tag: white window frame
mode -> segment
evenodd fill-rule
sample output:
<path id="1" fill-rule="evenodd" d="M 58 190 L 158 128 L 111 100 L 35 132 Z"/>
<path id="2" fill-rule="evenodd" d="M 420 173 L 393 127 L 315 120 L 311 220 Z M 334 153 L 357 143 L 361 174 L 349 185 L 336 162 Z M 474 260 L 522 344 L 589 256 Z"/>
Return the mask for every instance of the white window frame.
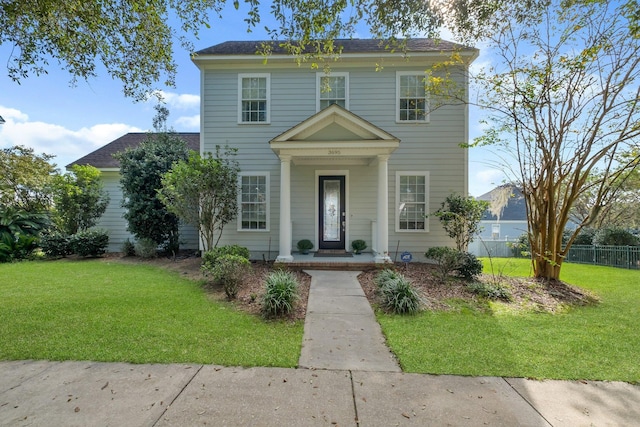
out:
<path id="1" fill-rule="evenodd" d="M 270 103 L 271 99 L 270 88 L 271 87 L 270 80 L 270 73 L 238 73 L 238 109 L 237 116 L 238 124 L 261 125 L 270 124 L 270 116 L 271 110 Z M 243 85 L 242 87 L 243 80 L 249 78 L 266 78 L 266 116 L 265 121 L 243 121 L 242 107 L 243 99 L 242 93 Z"/>
<path id="2" fill-rule="evenodd" d="M 400 113 L 400 106 L 401 84 L 401 77 L 406 76 L 417 76 L 423 79 L 426 78 L 426 74 L 424 72 L 416 71 L 396 71 L 396 107 L 395 111 L 397 123 L 429 123 L 430 119 L 429 114 L 429 98 L 425 88 L 425 94 L 424 98 L 425 104 L 425 112 L 424 119 L 416 120 L 401 120 Z"/>
<path id="3" fill-rule="evenodd" d="M 322 82 L 322 78 L 327 77 L 343 77 L 345 84 L 345 96 L 344 100 L 345 104 L 344 108 L 348 110 L 349 108 L 349 72 L 332 72 L 328 74 L 324 72 L 317 72 L 316 75 L 316 110 L 318 113 L 321 109 Z"/>
<path id="4" fill-rule="evenodd" d="M 238 206 L 237 227 L 237 231 L 242 232 L 270 232 L 270 209 L 271 205 L 270 190 L 270 172 L 266 171 L 250 171 L 248 172 L 242 172 L 238 174 L 238 188 L 239 188 L 237 200 Z M 261 177 L 265 177 L 266 192 L 265 193 L 266 203 L 265 210 L 266 208 L 265 228 L 261 229 L 243 228 L 242 196 L 242 177 L 252 177 L 254 176 Z"/>
<path id="5" fill-rule="evenodd" d="M 400 190 L 400 178 L 404 176 L 417 176 L 424 177 L 425 181 L 425 187 L 424 202 L 415 202 L 424 204 L 424 214 L 427 215 L 429 206 L 430 194 L 430 175 L 429 171 L 396 171 L 395 194 L 395 211 L 396 215 L 395 222 L 395 231 L 399 233 L 424 233 L 429 231 L 429 217 L 424 217 L 424 229 L 400 229 L 400 223 L 402 208 L 400 198 L 401 193 Z"/>

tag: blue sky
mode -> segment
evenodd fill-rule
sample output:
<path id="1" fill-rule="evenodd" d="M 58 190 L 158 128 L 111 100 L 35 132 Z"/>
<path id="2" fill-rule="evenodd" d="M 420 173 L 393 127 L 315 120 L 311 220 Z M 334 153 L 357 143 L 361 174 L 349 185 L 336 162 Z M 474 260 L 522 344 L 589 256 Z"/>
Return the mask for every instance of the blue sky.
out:
<path id="1" fill-rule="evenodd" d="M 22 145 L 33 147 L 37 152 L 55 155 L 54 161 L 60 168 L 126 133 L 147 131 L 151 128 L 154 102 L 136 102 L 123 96 L 121 83 L 110 78 L 102 69 L 98 67 L 98 77 L 85 82 L 80 80 L 75 87 L 69 87 L 70 75 L 59 67 L 56 61 L 51 61 L 46 75 L 29 77 L 16 84 L 6 74 L 6 64 L 11 54 L 11 46 L 1 45 L 0 50 L 0 114 L 7 122 L 0 126 L 0 148 Z M 171 114 L 168 125 L 177 131 L 188 132 L 199 132 L 199 71 L 189 58 L 189 52 L 176 45 L 174 55 L 179 68 L 175 88 L 164 88 L 164 96 Z M 212 19 L 211 28 L 202 32 L 199 40 L 193 40 L 196 50 L 229 40 L 260 40 L 269 38 L 264 29 L 264 24 L 247 34 L 244 11 L 236 11 L 229 6 L 223 13 L 224 19 Z M 503 177 L 501 172 L 486 164 L 492 157 L 489 149 L 473 148 L 469 154 L 469 190 L 471 195 L 479 196 L 502 182 Z M 472 109 L 470 116 L 470 129 L 471 137 L 479 135 L 479 113 Z M 481 55 L 476 64 L 487 63 L 487 58 Z M 358 37 L 366 38 L 368 34 L 359 34 Z"/>

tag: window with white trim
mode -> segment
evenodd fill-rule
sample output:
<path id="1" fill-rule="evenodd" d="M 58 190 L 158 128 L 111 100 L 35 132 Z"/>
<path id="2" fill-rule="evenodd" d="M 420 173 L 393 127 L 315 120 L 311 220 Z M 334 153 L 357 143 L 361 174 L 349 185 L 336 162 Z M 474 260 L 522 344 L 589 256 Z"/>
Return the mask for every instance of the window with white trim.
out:
<path id="1" fill-rule="evenodd" d="M 348 109 L 348 92 L 349 84 L 348 73 L 344 72 L 333 72 L 329 75 L 322 73 L 317 73 L 317 112 L 333 104 L 337 104 L 344 108 Z"/>
<path id="2" fill-rule="evenodd" d="M 422 232 L 428 231 L 428 222 L 426 217 L 429 200 L 429 172 L 397 171 L 396 176 L 396 231 L 401 232 L 419 231 Z"/>
<path id="3" fill-rule="evenodd" d="M 238 81 L 238 92 L 239 96 L 238 109 L 238 123 L 257 123 L 264 124 L 270 122 L 270 74 L 239 74 Z"/>
<path id="4" fill-rule="evenodd" d="M 413 72 L 397 72 L 396 75 L 397 80 L 396 85 L 397 92 L 396 101 L 396 121 L 401 122 L 428 122 L 428 101 L 425 86 L 425 74 Z"/>
<path id="5" fill-rule="evenodd" d="M 253 172 L 251 173 L 241 173 L 239 176 L 239 185 L 240 189 L 239 196 L 238 231 L 269 231 L 269 199 L 270 177 L 268 172 Z"/>

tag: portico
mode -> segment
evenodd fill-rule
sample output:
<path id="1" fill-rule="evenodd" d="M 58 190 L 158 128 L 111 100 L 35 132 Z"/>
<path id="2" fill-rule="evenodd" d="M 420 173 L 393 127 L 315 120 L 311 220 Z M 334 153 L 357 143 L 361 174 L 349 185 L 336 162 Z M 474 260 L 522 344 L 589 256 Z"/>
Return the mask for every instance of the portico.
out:
<path id="1" fill-rule="evenodd" d="M 388 160 L 399 145 L 399 139 L 358 116 L 334 104 L 303 121 L 270 141 L 271 148 L 280 160 L 280 217 L 278 262 L 293 262 L 292 247 L 292 222 L 291 201 L 292 165 L 299 166 L 319 167 L 314 188 L 307 191 L 318 191 L 318 207 L 315 221 L 317 233 L 315 239 L 318 247 L 345 247 L 349 229 L 348 203 L 349 187 L 345 190 L 349 168 L 353 166 L 377 168 L 377 182 L 368 182 L 372 186 L 376 186 L 376 213 L 371 241 L 376 263 L 390 262 L 388 245 L 389 239 Z"/>

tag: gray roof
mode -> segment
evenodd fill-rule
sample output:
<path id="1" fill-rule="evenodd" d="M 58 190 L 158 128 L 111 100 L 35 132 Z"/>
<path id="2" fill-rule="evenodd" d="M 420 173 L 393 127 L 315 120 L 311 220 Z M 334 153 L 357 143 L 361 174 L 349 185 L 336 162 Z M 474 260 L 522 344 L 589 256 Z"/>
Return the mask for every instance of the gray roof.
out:
<path id="1" fill-rule="evenodd" d="M 68 168 L 74 165 L 90 165 L 100 169 L 105 168 L 120 168 L 119 162 L 112 155 L 118 152 L 123 151 L 127 148 L 135 147 L 148 138 L 151 133 L 145 132 L 139 133 L 128 133 L 122 136 L 100 148 L 73 162 L 66 166 Z M 200 140 L 200 135 L 197 131 L 192 133 L 174 133 L 186 142 L 189 149 L 199 152 Z"/>
<path id="2" fill-rule="evenodd" d="M 263 41 L 228 41 L 197 51 L 195 55 L 253 55 L 258 51 L 263 43 L 271 44 L 271 54 L 287 54 L 288 52 L 280 46 L 282 41 L 265 40 Z M 392 50 L 386 47 L 386 41 L 379 39 L 335 39 L 334 44 L 343 48 L 342 53 L 388 53 Z M 439 40 L 427 38 L 416 38 L 412 39 L 407 39 L 406 52 L 435 52 L 448 51 L 456 49 L 471 50 L 475 49 L 451 42 L 443 40 Z"/>
<path id="3" fill-rule="evenodd" d="M 497 192 L 506 190 L 511 192 L 509 199 L 500 216 L 499 220 L 506 221 L 527 221 L 525 199 L 522 191 L 518 186 L 511 184 L 505 184 L 495 188 L 489 192 L 477 197 L 477 200 L 482 200 L 490 202 L 495 196 Z M 483 221 L 497 221 L 498 219 L 496 215 L 494 215 L 487 209 L 482 218 Z"/>

